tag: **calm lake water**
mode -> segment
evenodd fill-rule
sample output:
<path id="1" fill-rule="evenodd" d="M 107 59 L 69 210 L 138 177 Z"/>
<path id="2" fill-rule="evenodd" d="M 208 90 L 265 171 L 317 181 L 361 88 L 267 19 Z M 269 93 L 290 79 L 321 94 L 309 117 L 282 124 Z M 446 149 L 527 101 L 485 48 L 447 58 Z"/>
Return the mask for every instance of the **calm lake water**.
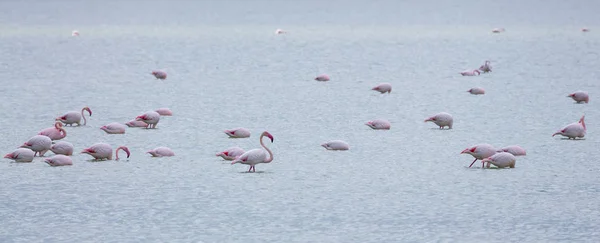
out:
<path id="1" fill-rule="evenodd" d="M 12 163 L 6 158 L 0 165 L 0 242 L 600 242 L 600 161 L 595 153 L 599 146 L 600 66 L 600 22 L 598 1 L 412 1 L 107 1 L 25 1 L 0 1 L 0 59 L 2 124 L 0 146 L 5 155 L 47 126 L 51 127 L 56 116 L 88 106 L 94 111 L 86 126 L 69 128 L 65 140 L 74 144 L 76 152 L 98 142 L 129 146 L 133 156 L 121 161 L 90 162 L 90 155 L 75 154 L 73 167 L 50 167 L 37 157 L 33 163 Z M 465 147 L 484 142 L 499 147 L 518 144 L 527 149 L 527 156 L 518 158 L 515 169 L 493 169 L 467 168 L 473 157 L 459 154 Z M 247 165 L 231 165 L 213 154 L 234 145 L 248 150 L 259 147 L 258 135 L 266 130 L 274 135 L 274 162 L 256 165 L 257 173 L 246 173 Z M 129 128 L 124 135 L 107 135 L 98 128 L 111 122 L 125 122 L 146 111 L 162 107 L 172 108 L 174 117 L 163 117 L 155 130 Z M 585 114 L 588 128 L 586 139 L 574 142 L 550 135 Z M 454 115 L 454 130 L 440 130 L 422 120 L 442 110 Z M 476 77 L 461 77 L 458 72 L 479 67 L 486 60 L 491 60 L 494 72 Z M 319 144 L 336 138 L 349 142 L 350 151 L 325 151 Z M 152 158 L 143 152 L 158 146 L 169 146 L 177 154 L 173 158 Z M 228 139 L 222 130 L 244 126 L 253 132 L 248 139 Z M 590 104 L 576 104 L 565 95 L 578 89 L 590 92 Z M 379 118 L 391 120 L 391 131 L 370 130 L 364 122 Z M 393 83 L 392 94 L 381 95 L 369 89 L 381 82 Z M 154 68 L 167 70 L 169 78 L 160 82 L 149 74 Z M 474 96 L 464 91 L 477 86 L 486 88 L 486 95 Z M 312 79 L 323 72 L 332 76 L 330 82 L 317 82 Z M 491 34 L 492 28 L 506 27 L 505 33 Z M 289 31 L 284 35 L 273 34 L 277 27 Z M 71 37 L 71 30 L 79 30 L 81 37 Z M 585 26 L 592 30 L 586 34 L 579 30 Z"/>

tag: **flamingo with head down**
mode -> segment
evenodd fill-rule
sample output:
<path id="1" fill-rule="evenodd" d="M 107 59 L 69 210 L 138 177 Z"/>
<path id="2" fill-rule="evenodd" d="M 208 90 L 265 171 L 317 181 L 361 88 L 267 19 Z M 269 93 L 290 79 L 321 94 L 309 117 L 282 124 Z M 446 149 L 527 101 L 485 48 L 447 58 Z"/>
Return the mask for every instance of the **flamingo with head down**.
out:
<path id="1" fill-rule="evenodd" d="M 171 116 L 173 115 L 172 111 L 168 108 L 160 108 L 156 110 L 157 113 L 162 116 Z"/>
<path id="2" fill-rule="evenodd" d="M 124 134 L 126 129 L 126 126 L 120 123 L 114 122 L 101 127 L 99 128 L 109 134 Z"/>
<path id="3" fill-rule="evenodd" d="M 156 148 L 148 151 L 146 152 L 152 155 L 152 157 L 168 157 L 173 156 L 175 155 L 173 151 L 170 148 L 166 147 L 158 147 Z"/>
<path id="4" fill-rule="evenodd" d="M 83 153 L 88 154 L 92 156 L 96 160 L 112 160 L 112 148 L 109 144 L 103 143 L 96 143 L 90 147 L 83 150 L 80 152 Z M 130 153 L 129 149 L 125 146 L 121 146 L 116 149 L 115 153 L 116 157 L 116 160 L 120 160 L 119 159 L 118 153 L 120 149 L 126 152 L 128 158 L 130 157 Z"/>
<path id="5" fill-rule="evenodd" d="M 364 124 L 375 130 L 388 130 L 391 128 L 391 124 L 389 121 L 382 119 L 376 119 L 367 122 Z"/>
<path id="6" fill-rule="evenodd" d="M 34 151 L 35 152 L 34 156 L 36 154 L 41 157 L 49 150 L 50 150 L 52 144 L 52 140 L 48 137 L 43 135 L 35 135 L 22 145 L 21 148 L 28 148 Z"/>
<path id="7" fill-rule="evenodd" d="M 392 89 L 392 87 L 390 83 L 382 83 L 378 85 L 371 89 L 381 93 L 382 94 L 387 93 L 391 93 Z"/>
<path id="8" fill-rule="evenodd" d="M 73 154 L 74 147 L 71 143 L 63 141 L 59 141 L 51 146 L 50 150 L 54 153 L 56 154 L 60 154 L 69 156 Z"/>
<path id="9" fill-rule="evenodd" d="M 63 166 L 72 165 L 73 163 L 71 158 L 67 156 L 59 154 L 49 158 L 46 158 L 44 162 L 51 166 Z"/>
<path id="10" fill-rule="evenodd" d="M 32 162 L 34 158 L 35 152 L 28 148 L 18 148 L 12 152 L 5 155 L 4 158 L 8 158 L 9 159 L 14 160 L 14 162 Z"/>
<path id="11" fill-rule="evenodd" d="M 441 112 L 424 120 L 424 122 L 428 122 L 430 121 L 436 124 L 441 129 L 442 129 L 447 126 L 448 126 L 448 129 L 452 129 L 453 123 L 453 117 L 449 113 L 443 112 Z"/>
<path id="12" fill-rule="evenodd" d="M 328 81 L 330 80 L 329 76 L 325 74 L 320 74 L 322 75 L 318 75 L 315 79 L 317 81 Z"/>
<path id="13" fill-rule="evenodd" d="M 232 129 L 228 129 L 223 132 L 229 136 L 229 138 L 246 138 L 250 137 L 251 133 L 248 129 L 244 128 L 236 128 Z"/>
<path id="14" fill-rule="evenodd" d="M 484 89 L 479 87 L 474 87 L 476 88 L 472 88 L 467 91 L 468 92 L 474 95 L 481 95 L 485 94 L 485 90 Z"/>
<path id="15" fill-rule="evenodd" d="M 216 154 L 216 156 L 219 156 L 226 160 L 233 160 L 237 157 L 245 153 L 245 152 L 242 148 L 236 147 L 231 147 L 229 148 Z"/>
<path id="16" fill-rule="evenodd" d="M 492 65 L 491 67 L 490 61 L 486 60 L 484 64 L 479 67 L 479 70 L 485 73 L 493 71 L 492 70 Z"/>
<path id="17" fill-rule="evenodd" d="M 239 156 L 232 161 L 231 165 L 238 163 L 250 165 L 248 172 L 255 172 L 255 165 L 261 163 L 269 163 L 273 161 L 273 154 L 271 150 L 265 146 L 262 139 L 266 136 L 273 142 L 274 140 L 273 136 L 268 132 L 264 131 L 259 138 L 262 148 L 254 149 L 248 151 Z"/>
<path id="18" fill-rule="evenodd" d="M 321 144 L 322 148 L 323 147 L 327 150 L 337 150 L 342 151 L 349 150 L 349 145 L 347 142 L 340 140 L 334 140 Z"/>
<path id="19" fill-rule="evenodd" d="M 573 93 L 572 93 L 567 96 L 568 97 L 572 98 L 577 103 L 588 103 L 589 101 L 589 96 L 587 92 L 583 91 L 577 91 Z"/>
<path id="20" fill-rule="evenodd" d="M 568 139 L 572 139 L 583 138 L 586 134 L 587 129 L 586 128 L 585 122 L 584 120 L 585 116 L 586 115 L 582 116 L 578 122 L 575 122 L 568 125 L 564 127 L 563 128 L 552 135 L 553 137 L 556 135 L 561 135 L 567 137 Z"/>
<path id="21" fill-rule="evenodd" d="M 476 76 L 480 75 L 480 71 L 478 70 L 466 70 L 459 73 L 463 76 Z"/>
<path id="22" fill-rule="evenodd" d="M 148 124 L 148 127 L 146 128 L 152 129 L 156 128 L 156 126 L 160 119 L 160 114 L 155 111 L 149 111 L 137 117 L 136 118 L 137 121 L 142 121 Z"/>
<path id="23" fill-rule="evenodd" d="M 503 168 L 507 167 L 511 168 L 515 168 L 516 158 L 513 154 L 506 152 L 500 152 L 482 160 L 482 163 L 487 163 L 487 168 L 491 167 L 490 166 L 490 163 L 494 165 L 499 168 Z"/>
<path id="24" fill-rule="evenodd" d="M 126 123 L 124 124 L 127 125 L 129 127 L 148 127 L 148 124 L 142 121 L 139 121 L 134 119 L 134 120 L 129 121 Z"/>
<path id="25" fill-rule="evenodd" d="M 86 107 L 82 108 L 81 112 L 73 111 L 68 112 L 61 116 L 56 118 L 55 120 L 63 123 L 66 125 L 70 125 L 77 124 L 79 127 L 82 118 L 83 118 L 84 124 L 82 125 L 86 125 L 87 121 L 84 115 L 84 111 L 87 111 L 90 117 L 92 114 L 92 112 L 90 108 L 86 106 Z"/>
<path id="26" fill-rule="evenodd" d="M 57 121 L 54 127 L 44 129 L 37 134 L 39 135 L 43 135 L 48 137 L 52 140 L 58 140 L 62 139 L 66 137 L 67 133 L 63 126 L 61 122 Z"/>
<path id="27" fill-rule="evenodd" d="M 167 77 L 167 73 L 163 71 L 159 70 L 154 70 L 156 71 L 152 71 L 151 74 L 154 75 L 156 79 L 165 80 Z"/>
<path id="28" fill-rule="evenodd" d="M 497 149 L 495 149 L 492 145 L 483 143 L 485 144 L 479 144 L 465 149 L 460 153 L 462 154 L 464 153 L 472 155 L 475 159 L 470 165 L 469 167 L 470 167 L 478 160 L 482 160 L 496 154 Z"/>
<path id="29" fill-rule="evenodd" d="M 525 156 L 526 154 L 526 150 L 523 148 L 517 145 L 510 145 L 497 150 L 497 152 L 506 152 L 510 153 L 515 156 Z"/>

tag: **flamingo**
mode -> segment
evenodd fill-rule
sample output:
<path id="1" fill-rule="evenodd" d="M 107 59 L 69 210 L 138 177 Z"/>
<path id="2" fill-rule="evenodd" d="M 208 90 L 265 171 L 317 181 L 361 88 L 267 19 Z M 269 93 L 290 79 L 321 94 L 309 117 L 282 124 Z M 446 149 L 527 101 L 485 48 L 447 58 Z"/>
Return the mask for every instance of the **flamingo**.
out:
<path id="1" fill-rule="evenodd" d="M 585 115 L 583 116 L 582 116 L 578 122 L 575 122 L 568 125 L 564 127 L 563 128 L 552 135 L 553 137 L 556 135 L 561 135 L 566 137 L 569 139 L 583 138 L 586 134 L 586 127 L 584 119 Z"/>
<path id="2" fill-rule="evenodd" d="M 380 92 L 382 94 L 386 93 L 391 93 L 392 87 L 390 83 L 381 83 L 371 89 Z"/>
<path id="3" fill-rule="evenodd" d="M 490 61 L 486 60 L 484 64 L 479 67 L 479 70 L 484 72 L 485 73 L 490 72 L 492 71 L 492 67 L 491 66 Z"/>
<path id="4" fill-rule="evenodd" d="M 173 156 L 175 155 L 173 151 L 169 148 L 160 146 L 162 147 L 158 147 L 152 150 L 147 151 L 147 153 L 151 154 L 154 157 L 168 157 Z"/>
<path id="5" fill-rule="evenodd" d="M 245 151 L 241 148 L 237 147 L 230 147 L 224 151 L 217 153 L 216 156 L 221 156 L 223 159 L 228 160 L 233 160 L 238 156 L 242 155 Z"/>
<path id="6" fill-rule="evenodd" d="M 155 76 L 156 80 L 157 79 L 165 80 L 167 77 L 167 73 L 163 71 L 159 70 L 154 70 L 156 71 L 152 71 L 151 74 Z"/>
<path id="7" fill-rule="evenodd" d="M 229 136 L 229 138 L 246 138 L 250 137 L 251 134 L 249 130 L 245 128 L 235 128 L 233 129 L 226 130 L 223 132 Z"/>
<path id="8" fill-rule="evenodd" d="M 124 134 L 126 129 L 126 126 L 120 123 L 114 122 L 101 127 L 99 128 L 109 134 Z"/>
<path id="9" fill-rule="evenodd" d="M 90 108 L 86 106 L 82 108 L 81 113 L 79 113 L 75 111 L 71 111 L 66 113 L 62 116 L 58 117 L 54 120 L 59 121 L 60 121 L 66 125 L 71 125 L 75 123 L 79 126 L 80 124 L 81 119 L 83 118 L 84 124 L 82 125 L 86 125 L 87 121 L 84 115 L 84 111 L 87 111 L 90 117 L 92 114 L 92 112 Z"/>
<path id="10" fill-rule="evenodd" d="M 72 32 L 72 36 L 79 36 L 80 35 L 78 31 L 77 30 L 73 30 Z"/>
<path id="11" fill-rule="evenodd" d="M 47 136 L 52 140 L 59 140 L 65 138 L 67 134 L 66 130 L 63 127 L 62 129 L 63 126 L 61 122 L 57 121 L 54 127 L 44 129 L 37 134 Z"/>
<path id="12" fill-rule="evenodd" d="M 103 143 L 96 143 L 90 147 L 83 150 L 81 153 L 83 153 L 91 155 L 96 160 L 104 160 L 102 159 L 112 160 L 112 148 L 109 144 Z M 115 153 L 116 157 L 116 160 L 119 160 L 118 152 L 122 149 L 126 152 L 128 158 L 130 157 L 130 153 L 128 148 L 125 146 L 121 146 L 116 149 Z"/>
<path id="13" fill-rule="evenodd" d="M 489 168 L 490 164 L 490 163 L 498 167 L 499 168 L 504 168 L 506 167 L 515 168 L 516 158 L 513 154 L 506 152 L 500 152 L 482 160 L 482 164 L 487 162 L 487 168 Z"/>
<path id="14" fill-rule="evenodd" d="M 471 164 L 469 168 L 478 160 L 482 160 L 496 154 L 497 149 L 495 149 L 492 145 L 484 143 L 482 144 L 475 145 L 473 146 L 465 149 L 460 153 L 462 154 L 464 153 L 472 155 L 475 159 Z"/>
<path id="15" fill-rule="evenodd" d="M 44 162 L 51 166 L 61 166 L 72 165 L 73 163 L 71 158 L 67 156 L 59 154 L 60 155 L 54 155 L 53 157 L 47 158 L 46 158 Z"/>
<path id="16" fill-rule="evenodd" d="M 232 161 L 231 165 L 238 163 L 250 165 L 249 171 L 255 172 L 255 165 L 261 163 L 270 163 L 273 159 L 273 154 L 271 150 L 264 145 L 262 138 L 266 136 L 273 142 L 274 140 L 273 136 L 268 132 L 264 131 L 259 138 L 262 148 L 254 149 L 248 151 L 237 157 Z"/>
<path id="17" fill-rule="evenodd" d="M 588 28 L 582 28 L 581 31 L 584 32 L 588 32 L 591 30 Z"/>
<path id="18" fill-rule="evenodd" d="M 172 112 L 169 108 L 160 108 L 156 110 L 157 113 L 162 116 L 172 116 L 173 113 Z"/>
<path id="19" fill-rule="evenodd" d="M 320 145 L 328 150 L 349 150 L 349 145 L 345 141 L 339 140 L 333 140 L 322 144 Z"/>
<path id="20" fill-rule="evenodd" d="M 376 119 L 374 120 L 368 121 L 368 122 L 364 124 L 366 125 L 373 129 L 378 130 L 389 130 L 391 126 L 390 122 L 386 120 L 382 119 Z"/>
<path id="21" fill-rule="evenodd" d="M 441 112 L 424 120 L 424 122 L 432 121 L 433 122 L 442 129 L 446 126 L 448 126 L 448 129 L 452 129 L 453 123 L 453 117 L 449 113 L 443 112 Z"/>
<path id="22" fill-rule="evenodd" d="M 17 148 L 17 149 L 10 153 L 5 155 L 4 158 L 8 158 L 9 159 L 14 160 L 14 162 L 32 162 L 34 158 L 35 152 L 28 148 Z"/>
<path id="23" fill-rule="evenodd" d="M 477 87 L 475 87 L 470 89 L 466 92 L 468 92 L 474 95 L 481 95 L 485 94 L 485 90 L 483 88 Z"/>
<path id="24" fill-rule="evenodd" d="M 506 152 L 510 153 L 515 156 L 525 156 L 526 154 L 526 150 L 521 147 L 517 145 L 511 145 L 502 148 L 496 151 L 497 152 Z"/>
<path id="25" fill-rule="evenodd" d="M 124 124 L 127 125 L 129 127 L 148 127 L 148 124 L 142 121 L 139 121 L 134 119 L 134 120 L 129 121 L 126 123 Z"/>
<path id="26" fill-rule="evenodd" d="M 491 31 L 494 33 L 498 33 L 505 32 L 505 29 L 503 28 L 495 28 Z"/>
<path id="27" fill-rule="evenodd" d="M 59 141 L 51 146 L 50 150 L 54 153 L 56 154 L 60 154 L 69 156 L 73 154 L 73 150 L 74 150 L 73 144 L 63 141 Z"/>
<path id="28" fill-rule="evenodd" d="M 160 114 L 154 111 L 149 111 L 137 117 L 136 118 L 137 121 L 142 121 L 148 124 L 148 128 L 152 129 L 156 128 L 156 126 L 160 119 Z"/>
<path id="29" fill-rule="evenodd" d="M 572 99 L 576 101 L 576 103 L 588 103 L 589 101 L 589 96 L 587 92 L 583 91 L 577 91 L 568 95 L 567 97 L 571 97 Z"/>
<path id="30" fill-rule="evenodd" d="M 34 157 L 36 154 L 40 157 L 42 157 L 45 153 L 47 151 L 51 148 L 52 142 L 52 141 L 49 137 L 42 135 L 35 135 L 22 145 L 21 148 L 28 148 L 34 151 L 35 152 Z"/>
<path id="31" fill-rule="evenodd" d="M 463 76 L 475 76 L 480 75 L 480 71 L 478 70 L 467 70 L 459 73 Z"/>
<path id="32" fill-rule="evenodd" d="M 328 81 L 330 80 L 329 76 L 325 74 L 320 74 L 322 75 L 318 75 L 315 79 L 317 81 Z"/>
<path id="33" fill-rule="evenodd" d="M 275 34 L 284 34 L 288 32 L 281 29 L 276 29 Z"/>

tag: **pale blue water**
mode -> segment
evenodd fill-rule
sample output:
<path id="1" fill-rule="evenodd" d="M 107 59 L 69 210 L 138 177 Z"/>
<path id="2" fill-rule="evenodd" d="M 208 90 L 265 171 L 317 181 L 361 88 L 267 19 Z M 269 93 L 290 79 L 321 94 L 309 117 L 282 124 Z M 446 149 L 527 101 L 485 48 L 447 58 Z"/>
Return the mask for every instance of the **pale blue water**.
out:
<path id="1" fill-rule="evenodd" d="M 0 242 L 599 242 L 600 168 L 595 152 L 599 145 L 598 132 L 600 22 L 598 1 L 383 1 L 0 1 L 0 59 L 2 124 L 0 146 L 6 155 L 65 112 L 88 105 L 94 112 L 86 127 L 69 128 L 66 139 L 79 151 L 97 142 L 129 146 L 133 155 L 127 160 L 92 163 L 86 154 L 73 155 L 74 166 L 51 168 L 38 157 L 33 163 L 17 164 L 5 159 L 0 164 Z M 483 141 L 499 147 L 519 143 L 529 154 L 518 158 L 516 169 L 488 170 L 467 167 L 473 157 L 459 154 L 463 149 Z M 266 129 L 275 136 L 273 163 L 257 165 L 257 173 L 245 173 L 247 166 L 230 164 L 213 155 L 228 147 L 259 148 L 258 135 Z M 125 135 L 105 135 L 98 127 L 113 122 L 125 122 L 145 111 L 162 107 L 171 107 L 175 116 L 162 118 L 156 130 L 128 129 Z M 586 114 L 588 132 L 585 140 L 568 142 L 550 134 Z M 442 110 L 455 115 L 454 129 L 441 131 L 422 120 Z M 476 77 L 461 77 L 458 72 L 478 66 L 491 59 L 494 72 Z M 319 144 L 336 139 L 346 140 L 352 148 L 344 152 L 325 151 Z M 173 148 L 177 157 L 157 159 L 143 153 L 159 145 Z M 244 126 L 254 133 L 249 139 L 228 139 L 222 130 Z M 392 121 L 390 131 L 374 131 L 362 124 L 377 117 Z M 575 104 L 565 95 L 578 89 L 590 92 L 590 104 Z M 381 82 L 393 83 L 391 95 L 380 95 L 369 89 Z M 149 72 L 161 68 L 170 73 L 166 81 L 156 81 Z M 486 89 L 486 95 L 476 97 L 465 92 L 476 85 Z M 311 80 L 319 73 L 329 73 L 332 81 L 324 83 Z M 495 27 L 506 27 L 506 33 L 491 34 Z M 274 35 L 277 27 L 289 31 L 287 35 Z M 71 37 L 71 30 L 79 30 L 81 37 Z M 592 29 L 582 34 L 581 27 Z"/>

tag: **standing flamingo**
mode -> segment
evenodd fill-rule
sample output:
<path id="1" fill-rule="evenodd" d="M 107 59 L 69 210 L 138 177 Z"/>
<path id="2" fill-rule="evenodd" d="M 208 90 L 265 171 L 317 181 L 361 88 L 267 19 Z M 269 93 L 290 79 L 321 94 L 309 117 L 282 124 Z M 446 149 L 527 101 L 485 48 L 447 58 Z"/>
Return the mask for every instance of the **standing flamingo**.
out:
<path id="1" fill-rule="evenodd" d="M 463 76 L 475 76 L 480 75 L 480 71 L 478 70 L 466 70 L 459 73 Z"/>
<path id="2" fill-rule="evenodd" d="M 8 158 L 9 159 L 14 160 L 14 162 L 32 162 L 34 158 L 35 152 L 28 148 L 18 148 L 11 153 L 5 155 L 4 158 Z"/>
<path id="3" fill-rule="evenodd" d="M 585 115 L 580 118 L 579 122 L 575 122 L 568 125 L 564 127 L 563 128 L 552 135 L 553 137 L 556 135 L 561 135 L 566 137 L 569 139 L 583 138 L 586 134 L 586 130 L 585 120 L 584 122 Z"/>
<path id="4" fill-rule="evenodd" d="M 57 121 L 54 127 L 44 129 L 37 134 L 47 136 L 52 140 L 58 140 L 62 139 L 66 137 L 67 133 L 63 126 L 61 122 Z"/>
<path id="5" fill-rule="evenodd" d="M 389 121 L 382 119 L 376 119 L 374 120 L 368 121 L 368 122 L 364 124 L 366 125 L 373 129 L 378 130 L 389 130 L 391 127 L 391 125 Z"/>
<path id="6" fill-rule="evenodd" d="M 84 115 L 84 111 L 88 112 L 90 117 L 92 114 L 92 112 L 90 108 L 86 106 L 82 108 L 81 113 L 75 111 L 71 111 L 66 113 L 62 116 L 58 117 L 54 120 L 59 121 L 60 121 L 67 125 L 71 125 L 76 123 L 79 127 L 81 119 L 83 118 L 84 124 L 82 125 L 86 125 L 87 121 Z"/>
<path id="7" fill-rule="evenodd" d="M 168 108 L 160 108 L 156 110 L 157 113 L 162 116 L 171 116 L 173 115 L 172 111 Z"/>
<path id="8" fill-rule="evenodd" d="M 134 119 L 134 120 L 129 121 L 126 123 L 124 124 L 127 125 L 129 127 L 148 127 L 148 124 L 142 121 L 139 121 Z"/>
<path id="9" fill-rule="evenodd" d="M 589 101 L 589 96 L 587 92 L 583 91 L 577 91 L 575 92 L 570 94 L 566 97 L 571 97 L 577 103 L 588 103 Z"/>
<path id="10" fill-rule="evenodd" d="M 67 156 L 59 154 L 49 158 L 46 158 L 44 162 L 51 166 L 61 166 L 72 165 L 73 163 L 71 158 Z"/>
<path id="11" fill-rule="evenodd" d="M 497 152 L 506 152 L 510 153 L 515 156 L 525 156 L 526 154 L 526 150 L 523 148 L 517 145 L 510 145 L 497 150 Z"/>
<path id="12" fill-rule="evenodd" d="M 157 79 L 165 80 L 167 77 L 167 73 L 163 71 L 159 70 L 154 70 L 156 71 L 152 71 L 151 74 L 155 76 L 156 80 Z"/>
<path id="13" fill-rule="evenodd" d="M 41 157 L 50 149 L 52 144 L 52 140 L 48 137 L 43 135 L 35 135 L 22 145 L 21 148 L 28 148 L 34 151 L 35 152 L 34 156 L 36 154 Z"/>
<path id="14" fill-rule="evenodd" d="M 320 74 L 322 75 L 318 75 L 315 79 L 317 81 L 328 81 L 330 80 L 329 76 L 325 74 Z"/>
<path id="15" fill-rule="evenodd" d="M 109 144 L 103 143 L 96 143 L 90 147 L 83 150 L 81 153 L 83 153 L 91 155 L 96 160 L 101 160 L 105 159 L 108 160 L 112 160 L 112 148 Z M 128 148 L 125 146 L 121 146 L 116 149 L 115 154 L 116 156 L 116 160 L 119 160 L 118 152 L 122 149 L 126 152 L 128 158 L 130 157 L 130 153 Z"/>
<path id="16" fill-rule="evenodd" d="M 424 122 L 432 121 L 433 122 L 442 129 L 446 126 L 448 126 L 448 129 L 452 129 L 453 123 L 453 117 L 449 113 L 443 112 L 441 112 L 424 120 Z"/>
<path id="17" fill-rule="evenodd" d="M 479 70 L 484 72 L 485 73 L 490 72 L 492 71 L 492 67 L 490 63 L 490 61 L 486 60 L 484 64 L 479 67 Z"/>
<path id="18" fill-rule="evenodd" d="M 381 83 L 371 89 L 380 92 L 382 94 L 386 93 L 391 93 L 392 87 L 390 83 Z"/>
<path id="19" fill-rule="evenodd" d="M 235 128 L 233 129 L 226 130 L 223 132 L 229 136 L 229 138 L 246 138 L 250 137 L 251 134 L 249 130 L 245 128 Z"/>
<path id="20" fill-rule="evenodd" d="M 148 124 L 149 126 L 146 128 L 152 129 L 156 128 L 156 126 L 160 119 L 160 114 L 154 111 L 149 111 L 137 117 L 136 118 L 137 121 L 142 121 Z"/>
<path id="21" fill-rule="evenodd" d="M 258 148 L 260 149 L 253 149 L 246 152 L 232 161 L 231 165 L 239 163 L 250 165 L 249 171 L 255 172 L 255 165 L 261 163 L 270 163 L 273 159 L 273 154 L 271 150 L 264 145 L 262 138 L 266 136 L 273 142 L 274 138 L 268 131 L 264 131 L 259 138 L 261 147 L 264 149 Z"/>
<path id="22" fill-rule="evenodd" d="M 59 141 L 51 146 L 50 150 L 54 153 L 56 154 L 60 154 L 69 156 L 73 154 L 74 147 L 71 143 L 63 141 Z"/>
<path id="23" fill-rule="evenodd" d="M 479 144 L 465 149 L 460 153 L 462 154 L 464 153 L 472 155 L 475 159 L 471 164 L 469 168 L 478 160 L 482 160 L 496 154 L 497 149 L 495 149 L 492 145 L 483 143 L 485 144 Z"/>
<path id="24" fill-rule="evenodd" d="M 474 95 L 481 95 L 485 94 L 485 90 L 483 88 L 477 87 L 475 87 L 470 89 L 466 92 L 468 92 Z"/>
<path id="25" fill-rule="evenodd" d="M 490 163 L 498 167 L 499 168 L 504 168 L 506 167 L 515 168 L 516 158 L 513 154 L 506 152 L 500 152 L 482 160 L 482 163 L 488 163 L 486 168 L 489 168 L 490 164 Z"/>
<path id="26" fill-rule="evenodd" d="M 344 141 L 340 140 L 334 140 L 321 144 L 322 147 L 326 148 L 326 150 L 340 150 L 344 151 L 345 150 L 349 150 L 349 144 Z"/>
<path id="27" fill-rule="evenodd" d="M 170 148 L 166 147 L 157 147 L 157 148 L 148 151 L 146 152 L 150 154 L 154 157 L 168 157 L 173 156 L 175 155 L 173 151 Z"/>
<path id="28" fill-rule="evenodd" d="M 114 122 L 101 127 L 99 128 L 109 134 L 124 134 L 126 129 L 126 126 L 120 123 Z"/>
<path id="29" fill-rule="evenodd" d="M 238 156 L 242 155 L 245 151 L 241 148 L 237 147 L 231 147 L 229 148 L 216 154 L 216 156 L 220 156 L 224 159 L 227 160 L 233 160 Z"/>

